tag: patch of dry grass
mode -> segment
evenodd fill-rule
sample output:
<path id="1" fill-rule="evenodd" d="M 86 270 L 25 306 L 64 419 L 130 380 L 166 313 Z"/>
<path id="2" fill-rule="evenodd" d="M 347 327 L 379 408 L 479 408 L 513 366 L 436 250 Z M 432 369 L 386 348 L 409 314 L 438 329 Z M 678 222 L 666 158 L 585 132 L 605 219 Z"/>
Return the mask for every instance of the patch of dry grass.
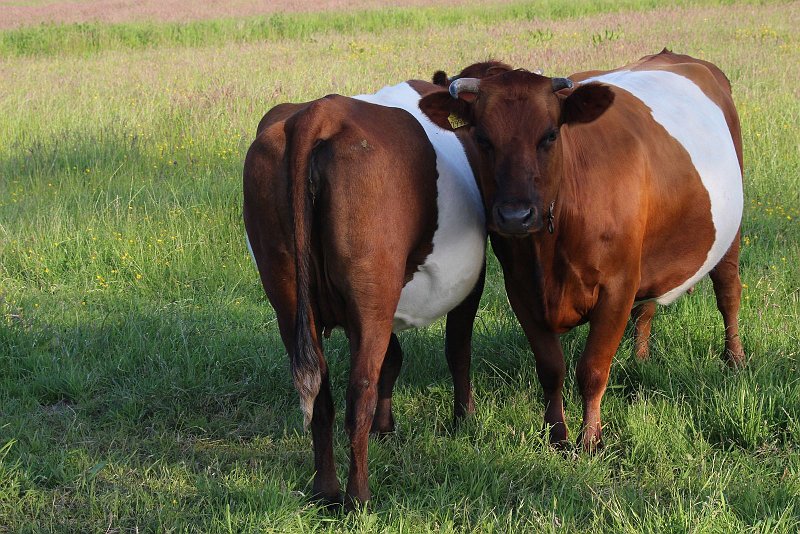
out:
<path id="1" fill-rule="evenodd" d="M 737 6 L 721 8 L 663 9 L 647 12 L 607 14 L 584 19 L 556 21 L 536 20 L 477 27 L 465 24 L 445 32 L 433 27 L 411 37 L 403 30 L 354 35 L 325 34 L 300 43 L 293 40 L 264 43 L 231 44 L 204 48 L 163 48 L 136 52 L 109 51 L 100 58 L 10 58 L 0 62 L 4 80 L 39 80 L 43 87 L 57 87 L 55 94 L 29 93 L 24 97 L 34 103 L 52 102 L 50 109 L 59 110 L 77 95 L 98 96 L 97 108 L 108 108 L 116 98 L 164 104 L 167 95 L 170 107 L 214 106 L 217 102 L 201 95 L 229 91 L 223 100 L 226 106 L 245 107 L 257 114 L 282 101 L 306 100 L 331 92 L 350 94 L 373 91 L 385 84 L 409 78 L 428 79 L 433 71 L 442 67 L 452 72 L 471 62 L 494 57 L 525 68 L 543 68 L 548 75 L 563 75 L 590 68 L 612 68 L 667 47 L 715 62 L 733 79 L 736 92 L 762 90 L 766 86 L 792 91 L 795 71 L 785 67 L 798 56 L 798 37 L 791 23 L 800 17 L 800 2 L 785 5 Z M 5 90 L 14 95 L 22 84 L 7 84 Z M 71 117 L 90 116 L 70 110 Z M 258 122 L 254 114 L 246 120 Z M 194 96 L 173 96 L 177 92 Z"/>
<path id="2" fill-rule="evenodd" d="M 276 13 L 375 9 L 387 7 L 411 7 L 432 6 L 455 7 L 470 5 L 488 5 L 510 3 L 516 0 L 268 0 L 209 0 L 198 2 L 183 0 L 91 0 L 56 2 L 49 0 L 2 0 L 0 4 L 0 29 L 20 27 L 44 23 L 71 23 L 94 22 L 119 23 L 137 21 L 183 22 L 214 19 L 222 17 L 243 17 Z"/>

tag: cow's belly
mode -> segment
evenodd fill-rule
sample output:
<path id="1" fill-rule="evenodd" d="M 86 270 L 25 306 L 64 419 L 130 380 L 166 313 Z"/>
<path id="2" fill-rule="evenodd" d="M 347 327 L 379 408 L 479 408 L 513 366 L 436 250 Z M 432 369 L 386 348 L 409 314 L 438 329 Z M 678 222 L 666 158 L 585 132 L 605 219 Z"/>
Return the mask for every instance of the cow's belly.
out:
<path id="1" fill-rule="evenodd" d="M 702 264 L 681 282 L 664 290 L 654 299 L 661 304 L 669 304 L 694 285 L 718 264 L 731 245 L 739 229 L 743 210 L 742 176 L 733 140 L 722 110 L 689 78 L 667 71 L 618 71 L 588 79 L 583 82 L 598 81 L 619 87 L 633 94 L 651 109 L 652 116 L 687 152 L 699 176 L 710 201 L 710 218 L 714 231 L 713 241 Z M 692 240 L 691 228 L 683 227 L 682 231 L 686 240 Z M 681 262 L 681 257 L 674 257 L 671 262 Z M 675 221 L 675 225 L 681 225 L 683 221 Z"/>
<path id="2" fill-rule="evenodd" d="M 442 170 L 440 164 L 440 175 L 437 184 L 438 226 L 433 238 L 433 250 L 403 288 L 394 318 L 393 330 L 397 332 L 414 327 L 425 327 L 460 304 L 473 290 L 483 267 L 485 255 L 486 235 L 483 211 L 478 191 L 474 181 L 469 181 Z"/>

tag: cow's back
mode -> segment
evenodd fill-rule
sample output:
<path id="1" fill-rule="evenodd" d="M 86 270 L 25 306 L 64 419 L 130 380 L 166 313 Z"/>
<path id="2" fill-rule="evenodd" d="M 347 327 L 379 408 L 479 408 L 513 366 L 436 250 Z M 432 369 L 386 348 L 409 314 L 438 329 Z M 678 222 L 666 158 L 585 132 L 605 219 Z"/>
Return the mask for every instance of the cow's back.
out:
<path id="1" fill-rule="evenodd" d="M 372 94 L 351 98 L 335 96 L 323 98 L 329 119 L 341 123 L 338 134 L 315 148 L 313 166 L 321 184 L 315 207 L 324 223 L 317 227 L 314 256 L 319 312 L 325 327 L 346 326 L 348 293 L 359 289 L 351 287 L 355 271 L 384 261 L 384 257 L 370 257 L 369 241 L 393 243 L 391 255 L 404 263 L 406 272 L 394 323 L 395 331 L 428 325 L 460 304 L 475 286 L 483 265 L 485 250 L 485 226 L 479 193 L 462 145 L 452 133 L 439 131 L 416 107 L 421 95 L 405 82 Z M 292 149 L 290 138 L 297 117 L 320 105 L 315 102 L 277 106 L 263 118 L 245 164 L 245 204 L 246 212 L 259 212 L 259 220 L 252 223 L 264 225 L 263 242 L 253 246 L 271 258 L 269 269 L 258 265 L 269 299 L 291 301 L 294 283 L 291 211 L 288 207 L 289 160 Z M 273 209 L 284 204 L 286 209 Z"/>
<path id="2" fill-rule="evenodd" d="M 346 97 L 330 95 L 311 103 L 273 110 L 263 119 L 245 162 L 245 216 L 250 236 L 256 235 L 260 242 L 252 244 L 266 292 L 276 309 L 286 302 L 288 310 L 278 316 L 291 317 L 296 284 L 293 243 L 296 221 L 291 206 L 291 183 L 298 178 L 308 182 L 308 192 L 313 198 L 313 222 L 310 259 L 312 267 L 316 312 L 323 327 L 348 326 L 354 309 L 365 306 L 362 301 L 367 298 L 385 299 L 400 289 L 427 257 L 436 224 L 436 159 L 420 125 L 406 111 L 374 105 Z M 309 176 L 291 177 L 292 160 L 298 157 L 298 136 L 305 135 L 311 124 L 324 124 L 325 135 L 312 142 L 313 148 L 307 155 Z M 250 232 L 255 225 L 263 230 Z"/>

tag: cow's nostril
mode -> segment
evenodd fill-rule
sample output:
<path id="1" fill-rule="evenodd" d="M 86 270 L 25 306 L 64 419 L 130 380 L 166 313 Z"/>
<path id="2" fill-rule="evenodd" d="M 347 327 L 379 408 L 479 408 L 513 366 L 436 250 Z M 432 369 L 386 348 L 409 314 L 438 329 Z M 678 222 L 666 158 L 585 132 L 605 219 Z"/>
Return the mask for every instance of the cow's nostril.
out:
<path id="1" fill-rule="evenodd" d="M 528 233 L 535 224 L 536 218 L 538 212 L 534 206 L 518 203 L 508 203 L 504 204 L 497 204 L 494 208 L 494 220 L 499 230 L 504 233 L 515 234 L 521 234 Z"/>
<path id="2" fill-rule="evenodd" d="M 496 205 L 494 210 L 495 214 L 495 218 L 498 223 L 502 224 L 506 223 L 507 220 L 504 214 L 504 209 L 502 208 L 498 205 Z"/>

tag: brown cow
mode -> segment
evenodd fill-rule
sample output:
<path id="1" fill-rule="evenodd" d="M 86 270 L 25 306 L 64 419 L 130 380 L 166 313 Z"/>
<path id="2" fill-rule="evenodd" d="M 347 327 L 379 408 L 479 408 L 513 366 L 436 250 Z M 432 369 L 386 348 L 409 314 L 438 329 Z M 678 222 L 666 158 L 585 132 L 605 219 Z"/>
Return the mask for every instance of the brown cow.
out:
<path id="1" fill-rule="evenodd" d="M 601 443 L 600 403 L 607 384 L 611 361 L 618 347 L 630 310 L 648 325 L 656 303 L 668 304 L 709 273 L 725 325 L 725 359 L 731 366 L 743 363 L 744 353 L 737 330 L 741 288 L 738 266 L 739 234 L 743 203 L 741 133 L 728 82 L 723 73 L 712 64 L 665 51 L 617 70 L 573 75 L 579 86 L 564 78 L 548 78 L 523 71 L 510 71 L 481 80 L 461 78 L 450 85 L 450 95 L 443 91 L 426 96 L 419 105 L 442 128 L 451 128 L 446 118 L 455 113 L 472 126 L 469 130 L 480 148 L 479 184 L 489 219 L 490 240 L 503 269 L 509 300 L 533 349 L 546 404 L 544 419 L 554 444 L 567 440 L 562 397 L 565 366 L 558 335 L 584 322 L 590 322 L 588 339 L 576 371 L 583 402 L 583 426 L 579 442 L 589 451 Z"/>
<path id="2" fill-rule="evenodd" d="M 347 491 L 347 505 L 368 500 L 367 463 L 368 433 L 386 433 L 395 429 L 391 406 L 392 389 L 400 370 L 402 354 L 395 331 L 424 326 L 447 313 L 445 352 L 454 383 L 454 419 L 474 410 L 469 378 L 472 327 L 483 286 L 486 234 L 484 213 L 475 179 L 458 136 L 435 127 L 418 109 L 420 94 L 439 88 L 427 82 L 412 81 L 353 98 L 332 95 L 306 104 L 282 104 L 269 111 L 259 124 L 257 136 L 248 152 L 244 167 L 244 218 L 249 242 L 267 295 L 276 313 L 282 339 L 290 357 L 291 369 L 305 418 L 312 428 L 316 472 L 312 494 L 324 502 L 342 502 L 333 459 L 332 429 L 334 410 L 320 335 L 335 327 L 343 327 L 350 342 L 351 364 L 345 419 L 352 447 Z"/>
<path id="3" fill-rule="evenodd" d="M 631 315 L 634 328 L 634 354 L 639 359 L 646 359 L 649 355 L 649 340 L 655 308 L 655 304 L 650 301 L 634 307 Z M 514 69 L 508 65 L 495 59 L 473 64 L 465 68 L 457 75 L 450 77 L 443 71 L 436 71 L 432 78 L 433 83 L 442 87 L 448 88 L 453 81 L 463 78 L 484 78 Z M 454 119 L 449 121 L 452 126 L 457 126 L 461 124 Z M 687 289 L 686 294 L 692 294 L 694 287 Z M 538 69 L 533 72 L 542 75 L 542 70 Z M 592 73 L 583 73 L 582 75 L 587 76 Z M 594 71 L 598 74 L 602 71 Z"/>

